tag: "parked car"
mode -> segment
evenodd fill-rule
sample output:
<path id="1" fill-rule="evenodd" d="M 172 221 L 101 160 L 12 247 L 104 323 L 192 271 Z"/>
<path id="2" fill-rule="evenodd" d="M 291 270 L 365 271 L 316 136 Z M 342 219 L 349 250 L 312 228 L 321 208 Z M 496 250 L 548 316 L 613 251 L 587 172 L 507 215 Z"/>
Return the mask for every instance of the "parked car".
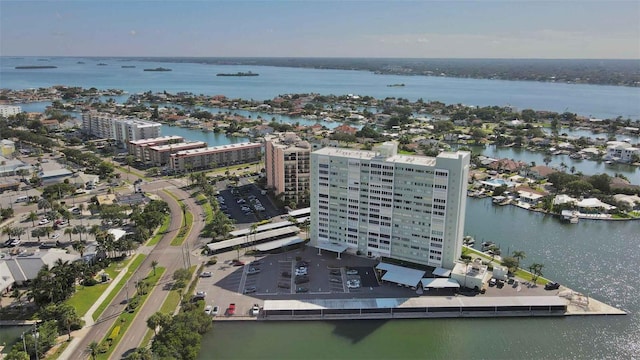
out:
<path id="1" fill-rule="evenodd" d="M 285 271 L 281 273 L 281 276 L 287 278 L 291 278 L 292 274 L 290 272 L 286 271 Z"/>
<path id="2" fill-rule="evenodd" d="M 300 276 L 296 276 L 295 281 L 294 279 L 295 284 L 309 283 L 308 282 L 310 281 L 308 276 L 304 275 Z"/>
<path id="3" fill-rule="evenodd" d="M 360 286 L 360 281 L 358 280 L 348 280 L 347 283 L 347 288 L 354 289 L 359 288 Z"/>
<path id="4" fill-rule="evenodd" d="M 211 313 L 212 316 L 217 316 L 219 312 L 219 306 L 214 306 Z"/>
<path id="5" fill-rule="evenodd" d="M 489 286 L 491 286 L 491 287 L 496 285 L 497 284 L 497 280 L 494 278 L 493 278 L 489 280 Z"/>
<path id="6" fill-rule="evenodd" d="M 200 274 L 200 277 L 204 278 L 208 277 L 212 277 L 212 272 L 210 271 L 205 271 Z"/>
<path id="7" fill-rule="evenodd" d="M 60 233 L 54 233 L 51 237 L 51 239 L 58 239 L 60 237 Z"/>
<path id="8" fill-rule="evenodd" d="M 50 222 L 49 221 L 49 220 L 45 218 L 41 219 L 38 223 L 38 225 L 44 225 Z"/>
<path id="9" fill-rule="evenodd" d="M 297 269 L 295 270 L 295 274 L 296 276 L 300 276 L 307 275 L 308 273 L 306 268 L 300 268 L 302 269 Z"/>
<path id="10" fill-rule="evenodd" d="M 235 313 L 236 308 L 235 303 L 231 303 L 228 308 L 227 310 L 227 314 L 230 315 L 234 315 Z"/>
<path id="11" fill-rule="evenodd" d="M 349 275 L 358 275 L 358 270 L 354 269 L 350 269 L 346 271 L 346 274 Z"/>
<path id="12" fill-rule="evenodd" d="M 309 291 L 309 289 L 305 287 L 297 287 L 296 289 L 296 293 L 305 293 Z"/>
<path id="13" fill-rule="evenodd" d="M 278 282 L 278 285 L 277 283 L 278 288 L 290 289 L 291 286 L 290 283 L 286 282 Z"/>
<path id="14" fill-rule="evenodd" d="M 331 282 L 336 283 L 342 283 L 342 280 L 339 278 L 332 277 L 328 280 Z"/>
<path id="15" fill-rule="evenodd" d="M 245 264 L 245 263 L 239 260 L 233 260 L 232 263 L 233 266 L 244 266 Z"/>
<path id="16" fill-rule="evenodd" d="M 258 268 L 250 267 L 247 272 L 248 275 L 252 275 L 255 274 L 260 273 L 260 269 Z"/>
<path id="17" fill-rule="evenodd" d="M 550 282 L 545 285 L 545 290 L 554 290 L 559 289 L 560 285 L 559 283 L 555 282 Z"/>
<path id="18" fill-rule="evenodd" d="M 330 274 L 333 275 L 339 276 L 341 275 L 341 271 L 338 269 L 334 269 L 330 271 Z"/>
<path id="19" fill-rule="evenodd" d="M 251 315 L 254 316 L 258 316 L 260 311 L 260 308 L 258 304 L 254 304 L 252 308 L 251 309 Z"/>
<path id="20" fill-rule="evenodd" d="M 210 315 L 212 314 L 213 308 L 211 305 L 207 305 L 204 310 L 205 314 Z"/>
<path id="21" fill-rule="evenodd" d="M 204 291 L 197 291 L 195 295 L 197 297 L 204 299 L 206 297 L 207 293 Z"/>
<path id="22" fill-rule="evenodd" d="M 257 289 L 255 286 L 249 286 L 244 289 L 244 292 L 245 294 L 254 293 L 258 290 Z"/>

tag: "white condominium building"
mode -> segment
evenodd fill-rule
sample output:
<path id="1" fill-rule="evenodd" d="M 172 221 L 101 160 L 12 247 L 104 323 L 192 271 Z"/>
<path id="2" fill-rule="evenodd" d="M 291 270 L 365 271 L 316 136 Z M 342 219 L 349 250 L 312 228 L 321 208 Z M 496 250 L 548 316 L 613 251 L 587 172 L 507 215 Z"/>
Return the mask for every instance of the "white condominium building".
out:
<path id="1" fill-rule="evenodd" d="M 181 151 L 174 153 L 169 156 L 169 165 L 172 170 L 178 172 L 183 172 L 192 170 L 214 168 L 257 161 L 261 160 L 262 144 L 258 143 L 238 143 L 213 147 L 193 149 Z"/>
<path id="2" fill-rule="evenodd" d="M 0 116 L 5 117 L 16 115 L 22 112 L 21 106 L 11 105 L 0 105 Z"/>
<path id="3" fill-rule="evenodd" d="M 470 152 L 444 152 L 435 157 L 397 155 L 397 143 L 388 142 L 370 151 L 326 147 L 311 153 L 311 245 L 324 249 L 346 248 L 364 255 L 379 257 L 387 257 L 420 264 L 451 269 L 461 253 L 466 204 L 466 189 L 470 158 Z"/>
<path id="4" fill-rule="evenodd" d="M 308 142 L 301 140 L 295 133 L 279 133 L 265 136 L 265 170 L 268 187 L 274 189 L 275 194 L 284 194 L 283 200 L 287 203 L 291 201 L 299 202 L 303 196 L 309 196 L 310 160 L 311 147 Z"/>
<path id="5" fill-rule="evenodd" d="M 161 124 L 154 122 L 133 118 L 122 117 L 107 113 L 101 113 L 93 111 L 83 113 L 82 117 L 83 121 L 83 132 L 95 136 L 99 138 L 114 139 L 120 143 L 127 144 L 131 141 L 152 138 L 158 138 L 160 134 Z"/>

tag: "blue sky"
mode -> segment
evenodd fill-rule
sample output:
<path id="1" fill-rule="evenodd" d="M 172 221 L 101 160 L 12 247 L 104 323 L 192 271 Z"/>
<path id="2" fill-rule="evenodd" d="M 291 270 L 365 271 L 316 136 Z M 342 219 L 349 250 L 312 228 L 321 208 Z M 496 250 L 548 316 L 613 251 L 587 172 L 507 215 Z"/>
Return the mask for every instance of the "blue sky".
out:
<path id="1" fill-rule="evenodd" d="M 460 58 L 640 58 L 640 1 L 569 1 L 375 1 L 159 1 L 12 1 L 0 0 L 0 55 L 7 56 L 209 56 L 375 57 Z"/>

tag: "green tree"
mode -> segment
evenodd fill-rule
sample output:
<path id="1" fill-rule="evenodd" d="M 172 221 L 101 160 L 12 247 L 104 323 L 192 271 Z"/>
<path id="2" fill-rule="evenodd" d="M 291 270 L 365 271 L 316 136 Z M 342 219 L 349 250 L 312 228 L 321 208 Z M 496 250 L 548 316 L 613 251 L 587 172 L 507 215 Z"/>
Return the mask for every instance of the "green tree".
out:
<path id="1" fill-rule="evenodd" d="M 153 260 L 151 263 L 151 265 L 153 269 L 154 277 L 156 274 L 156 268 L 159 263 L 157 260 Z"/>
<path id="2" fill-rule="evenodd" d="M 38 216 L 36 212 L 34 211 L 32 211 L 28 214 L 27 219 L 31 221 L 32 221 L 32 226 L 35 227 L 35 220 L 39 219 L 38 218 Z"/>
<path id="3" fill-rule="evenodd" d="M 98 353 L 99 355 L 99 350 L 100 346 L 97 341 L 93 341 L 88 345 L 87 350 L 93 360 L 96 360 Z"/>
<path id="4" fill-rule="evenodd" d="M 502 258 L 502 265 L 508 268 L 510 272 L 514 272 L 517 269 L 518 265 L 518 261 L 515 257 L 509 256 Z"/>
<path id="5" fill-rule="evenodd" d="M 513 252 L 512 257 L 516 259 L 517 261 L 517 265 L 515 266 L 519 267 L 520 265 L 520 261 L 526 258 L 526 252 L 517 250 Z"/>
<path id="6" fill-rule="evenodd" d="M 528 268 L 532 275 L 532 280 L 535 286 L 538 278 L 543 275 L 542 270 L 544 266 L 543 264 L 537 263 L 533 263 Z"/>

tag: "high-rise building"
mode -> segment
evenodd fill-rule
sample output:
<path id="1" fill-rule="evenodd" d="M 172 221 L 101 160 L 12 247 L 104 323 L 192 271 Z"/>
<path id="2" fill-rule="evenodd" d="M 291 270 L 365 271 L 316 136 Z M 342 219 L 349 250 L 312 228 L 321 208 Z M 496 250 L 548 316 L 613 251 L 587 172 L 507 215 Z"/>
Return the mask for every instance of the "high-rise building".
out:
<path id="1" fill-rule="evenodd" d="M 122 117 L 107 113 L 101 113 L 94 111 L 89 111 L 82 114 L 83 124 L 83 132 L 100 138 L 113 139 L 125 145 L 132 141 L 151 138 L 156 138 L 160 136 L 161 124 L 154 122 L 128 117 Z"/>
<path id="2" fill-rule="evenodd" d="M 310 161 L 311 146 L 308 142 L 301 140 L 295 133 L 278 133 L 265 136 L 265 169 L 267 180 L 267 186 L 273 189 L 276 195 L 283 194 L 283 200 L 286 204 L 291 201 L 300 202 L 304 197 L 308 197 L 309 193 Z"/>
<path id="3" fill-rule="evenodd" d="M 376 257 L 386 257 L 420 264 L 451 269 L 461 253 L 466 203 L 466 187 L 469 168 L 470 152 L 443 152 L 436 157 L 397 155 L 397 143 L 388 142 L 370 151 L 326 147 L 311 153 L 311 245 L 327 250 L 349 249 L 353 252 Z"/>

